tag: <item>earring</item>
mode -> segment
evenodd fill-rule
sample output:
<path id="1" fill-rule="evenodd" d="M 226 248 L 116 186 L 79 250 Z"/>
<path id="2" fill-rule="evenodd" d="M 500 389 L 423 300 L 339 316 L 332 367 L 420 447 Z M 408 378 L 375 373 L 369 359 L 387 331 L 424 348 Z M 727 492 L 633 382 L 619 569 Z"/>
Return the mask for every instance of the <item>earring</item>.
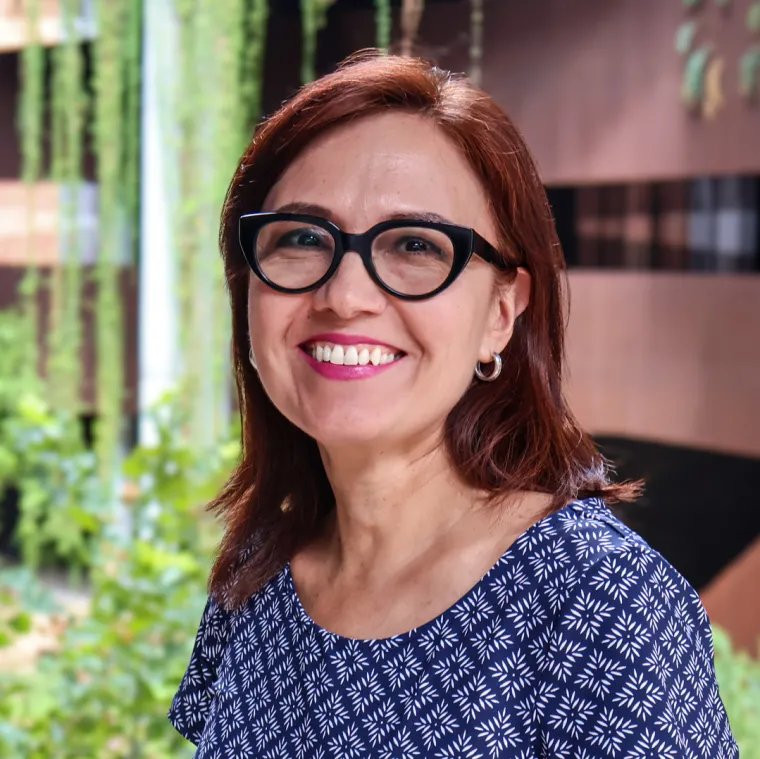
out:
<path id="1" fill-rule="evenodd" d="M 249 352 L 249 360 L 251 364 L 255 371 L 259 371 L 254 357 L 252 347 Z"/>
<path id="2" fill-rule="evenodd" d="M 502 370 L 502 359 L 499 353 L 492 353 L 494 367 L 490 373 L 491 374 L 485 375 L 481 367 L 483 362 L 477 362 L 475 369 L 475 374 L 478 379 L 485 382 L 492 382 L 498 378 Z"/>

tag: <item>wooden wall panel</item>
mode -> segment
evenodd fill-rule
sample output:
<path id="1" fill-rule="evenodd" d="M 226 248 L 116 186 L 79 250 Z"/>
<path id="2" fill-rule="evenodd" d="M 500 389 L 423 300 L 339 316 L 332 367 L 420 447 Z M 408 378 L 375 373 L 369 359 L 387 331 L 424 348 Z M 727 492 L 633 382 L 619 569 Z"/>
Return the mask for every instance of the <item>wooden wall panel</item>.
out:
<path id="1" fill-rule="evenodd" d="M 760 576 L 760 538 L 747 549 L 712 583 L 700 594 L 711 621 L 727 630 L 734 646 L 754 656 L 760 656 L 760 588 L 757 581 Z"/>
<path id="2" fill-rule="evenodd" d="M 29 41 L 29 25 L 27 19 L 27 8 L 30 0 L 0 0 L 0 53 L 21 50 Z M 39 0 L 39 15 L 38 38 L 42 44 L 48 46 L 56 44 L 65 38 L 65 31 L 60 0 Z M 79 22 L 79 30 L 90 37 L 94 35 L 94 19 L 91 17 Z"/>
<path id="3" fill-rule="evenodd" d="M 680 102 L 682 60 L 674 49 L 674 35 L 686 14 L 679 0 L 535 0 L 520 2 L 493 1 L 485 4 L 483 85 L 515 121 L 538 160 L 544 182 L 556 185 L 681 178 L 690 176 L 760 173 L 760 102 L 751 107 L 738 95 L 738 58 L 753 42 L 744 22 L 751 0 L 734 0 L 724 11 L 714 2 L 704 3 L 698 14 L 700 24 L 699 41 L 710 41 L 725 61 L 724 82 L 725 106 L 713 121 L 693 117 Z M 430 53 L 455 70 L 467 69 L 467 2 L 429 5 L 422 25 L 422 39 Z"/>
<path id="4" fill-rule="evenodd" d="M 60 235 L 59 229 L 60 215 L 60 186 L 51 182 L 39 182 L 31 189 L 19 180 L 0 180 L 0 266 L 26 266 L 28 262 L 28 251 L 30 246 L 34 248 L 35 261 L 42 266 L 51 266 L 59 261 Z M 34 219 L 33 234 L 30 236 L 31 209 L 34 208 Z"/>
<path id="5" fill-rule="evenodd" d="M 569 274 L 571 305 L 568 333 L 568 398 L 575 413 L 591 433 L 637 438 L 760 457 L 760 275 L 709 275 L 592 271 L 574 271 Z"/>

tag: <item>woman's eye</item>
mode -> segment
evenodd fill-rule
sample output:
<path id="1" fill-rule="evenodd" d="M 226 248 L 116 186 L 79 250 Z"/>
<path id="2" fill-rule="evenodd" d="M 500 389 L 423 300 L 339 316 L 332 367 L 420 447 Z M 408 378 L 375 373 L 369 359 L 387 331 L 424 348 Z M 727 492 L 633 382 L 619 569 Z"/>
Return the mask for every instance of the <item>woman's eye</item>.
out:
<path id="1" fill-rule="evenodd" d="M 323 241 L 322 236 L 312 231 L 306 230 L 297 230 L 282 236 L 279 241 L 278 245 L 284 247 L 319 247 L 323 245 Z"/>
<path id="2" fill-rule="evenodd" d="M 407 238 L 401 240 L 399 246 L 400 250 L 406 253 L 419 254 L 424 254 L 441 255 L 442 253 L 441 248 L 426 240 L 418 238 Z"/>

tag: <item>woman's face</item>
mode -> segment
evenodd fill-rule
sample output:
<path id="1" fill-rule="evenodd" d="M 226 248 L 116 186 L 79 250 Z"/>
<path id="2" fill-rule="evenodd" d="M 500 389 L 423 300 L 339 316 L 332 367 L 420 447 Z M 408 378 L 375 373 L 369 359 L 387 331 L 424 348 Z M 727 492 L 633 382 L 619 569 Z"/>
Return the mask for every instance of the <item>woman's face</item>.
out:
<path id="1" fill-rule="evenodd" d="M 493 351 L 501 351 L 509 340 L 515 316 L 527 306 L 529 276 L 522 270 L 511 285 L 497 285 L 495 268 L 475 256 L 451 287 L 428 300 L 407 302 L 386 294 L 371 280 L 357 253 L 348 252 L 333 278 L 316 291 L 298 295 L 276 293 L 251 273 L 249 293 L 249 328 L 260 379 L 273 403 L 288 419 L 327 448 L 369 445 L 386 451 L 400 447 L 414 447 L 440 437 L 445 418 L 470 385 L 477 360 L 489 362 Z M 389 113 L 340 127 L 312 143 L 288 168 L 267 196 L 263 211 L 295 210 L 328 218 L 346 232 L 360 233 L 393 215 L 434 213 L 453 223 L 471 227 L 493 243 L 498 239 L 482 186 L 459 151 L 434 124 L 416 115 Z M 334 349 L 340 344 L 344 355 L 370 362 L 365 371 L 324 362 L 324 348 Z M 313 358 L 318 345 L 322 350 L 321 363 Z M 385 356 L 397 356 L 391 363 L 382 363 Z"/>

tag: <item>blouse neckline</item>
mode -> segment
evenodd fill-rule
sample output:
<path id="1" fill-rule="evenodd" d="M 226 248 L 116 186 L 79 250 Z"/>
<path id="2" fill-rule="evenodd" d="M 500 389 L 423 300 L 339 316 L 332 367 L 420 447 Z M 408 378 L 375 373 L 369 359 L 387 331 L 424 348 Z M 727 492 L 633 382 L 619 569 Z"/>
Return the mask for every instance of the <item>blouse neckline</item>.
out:
<path id="1" fill-rule="evenodd" d="M 595 499 L 574 500 L 533 523 L 514 540 L 497 560 L 475 584 L 450 606 L 430 620 L 405 632 L 381 638 L 356 638 L 345 636 L 332 632 L 321 626 L 313 620 L 304 607 L 297 592 L 292 574 L 290 560 L 285 564 L 284 571 L 287 591 L 291 599 L 294 612 L 305 626 L 333 643 L 373 646 L 382 645 L 398 645 L 407 642 L 444 623 L 445 619 L 464 609 L 478 592 L 506 562 L 512 555 L 520 551 L 526 543 L 530 541 L 536 533 L 546 529 L 547 525 L 558 519 L 569 511 L 588 508 Z"/>

